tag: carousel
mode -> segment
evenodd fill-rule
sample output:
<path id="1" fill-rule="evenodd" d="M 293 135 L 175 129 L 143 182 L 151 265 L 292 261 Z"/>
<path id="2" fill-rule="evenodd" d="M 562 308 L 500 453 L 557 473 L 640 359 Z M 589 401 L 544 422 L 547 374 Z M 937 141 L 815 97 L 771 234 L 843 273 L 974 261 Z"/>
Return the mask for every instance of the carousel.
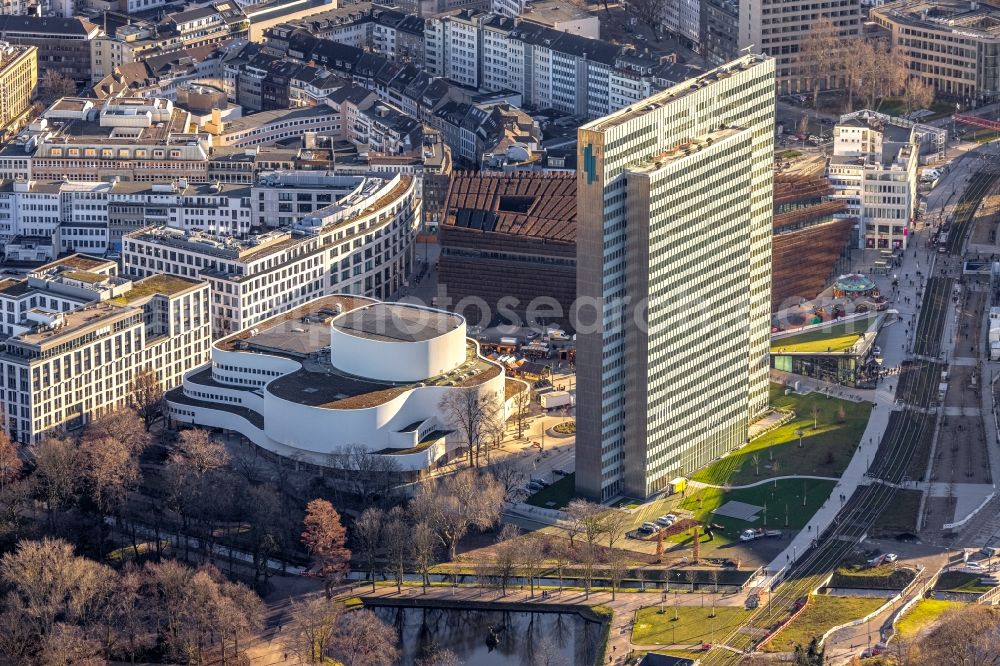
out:
<path id="1" fill-rule="evenodd" d="M 855 273 L 840 276 L 833 284 L 833 294 L 834 298 L 847 298 L 852 300 L 862 298 L 869 298 L 879 299 L 880 293 L 875 283 L 865 275 Z"/>

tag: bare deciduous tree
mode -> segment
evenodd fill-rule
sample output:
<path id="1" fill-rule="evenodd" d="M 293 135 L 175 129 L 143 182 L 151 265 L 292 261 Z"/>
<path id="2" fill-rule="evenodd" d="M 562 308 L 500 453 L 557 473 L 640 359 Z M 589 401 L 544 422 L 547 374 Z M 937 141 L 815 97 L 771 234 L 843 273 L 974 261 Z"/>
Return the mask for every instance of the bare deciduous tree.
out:
<path id="1" fill-rule="evenodd" d="M 452 426 L 456 428 L 464 440 L 468 448 L 467 455 L 470 467 L 478 467 L 480 463 L 480 450 L 487 431 L 492 412 L 490 401 L 480 396 L 477 389 L 472 388 L 448 392 L 442 399 L 439 406 L 444 417 Z"/>
<path id="2" fill-rule="evenodd" d="M 428 654 L 417 661 L 417 666 L 462 666 L 462 663 L 458 656 L 452 651 L 447 649 L 432 649 Z"/>
<path id="3" fill-rule="evenodd" d="M 74 443 L 64 437 L 52 436 L 43 439 L 34 446 L 34 456 L 36 468 L 34 475 L 38 483 L 38 488 L 41 493 L 46 505 L 50 526 L 54 526 L 54 512 L 67 504 L 73 496 L 77 459 L 77 451 Z"/>
<path id="4" fill-rule="evenodd" d="M 338 621 L 343 613 L 343 606 L 338 603 L 333 603 L 321 598 L 315 597 L 305 601 L 293 602 L 290 613 L 291 619 L 288 634 L 288 646 L 298 656 L 299 660 L 308 663 L 317 663 L 323 660 Z"/>
<path id="5" fill-rule="evenodd" d="M 932 84 L 927 83 L 918 77 L 912 76 L 908 80 L 904 87 L 903 98 L 907 113 L 930 107 L 933 103 L 935 98 L 935 90 Z M 843 407 L 839 408 L 842 412 Z"/>
<path id="6" fill-rule="evenodd" d="M 440 543 L 432 527 L 427 522 L 419 522 L 413 527 L 412 542 L 412 558 L 414 567 L 421 576 L 422 585 L 425 593 L 429 582 L 429 576 L 430 570 L 437 560 L 437 553 Z"/>
<path id="7" fill-rule="evenodd" d="M 504 489 L 506 501 L 518 501 L 523 498 L 526 484 L 528 480 L 528 474 L 518 460 L 510 457 L 492 465 L 490 471 Z"/>
<path id="8" fill-rule="evenodd" d="M 458 542 L 472 526 L 483 530 L 493 527 L 500 518 L 504 500 L 504 490 L 492 475 L 478 473 L 473 470 L 464 470 L 439 480 L 423 484 L 411 503 L 411 510 L 417 522 L 425 521 L 432 527 L 448 553 L 449 560 L 454 559 Z"/>
<path id="9" fill-rule="evenodd" d="M 516 554 L 524 576 L 528 578 L 531 597 L 534 597 L 535 580 L 542 572 L 543 564 L 545 560 L 545 545 L 537 535 L 533 533 L 521 537 Z"/>
<path id="10" fill-rule="evenodd" d="M 47 69 L 39 82 L 38 89 L 38 94 L 39 98 L 46 106 L 50 104 L 61 97 L 72 96 L 76 94 L 77 90 L 77 85 L 73 80 L 53 69 Z"/>
<path id="11" fill-rule="evenodd" d="M 382 531 L 383 545 L 388 569 L 392 575 L 397 587 L 397 593 L 401 593 L 401 589 L 407 563 L 411 553 L 410 530 L 405 519 L 405 514 L 401 507 L 397 506 L 389 511 Z"/>
<path id="12" fill-rule="evenodd" d="M 329 656 L 342 663 L 354 666 L 393 666 L 398 656 L 396 632 L 392 627 L 383 622 L 370 610 L 362 609 L 344 615 L 336 625 L 327 651 Z"/>
<path id="13" fill-rule="evenodd" d="M 629 565 L 628 557 L 626 552 L 618 549 L 614 549 L 609 553 L 607 565 L 612 589 L 612 602 L 616 597 L 616 593 L 627 573 Z"/>
<path id="14" fill-rule="evenodd" d="M 208 431 L 200 428 L 183 430 L 179 437 L 181 450 L 172 452 L 171 459 L 180 463 L 187 467 L 198 476 L 202 476 L 208 472 L 224 467 L 229 462 L 229 455 L 224 445 L 212 439 Z"/>
<path id="15" fill-rule="evenodd" d="M 147 431 L 155 420 L 161 416 L 164 392 L 162 384 L 156 372 L 150 369 L 140 370 L 134 377 L 129 387 L 129 401 L 142 420 Z"/>
<path id="16" fill-rule="evenodd" d="M 100 438 L 114 438 L 124 443 L 133 454 L 139 455 L 149 446 L 152 438 L 146 429 L 142 420 L 134 410 L 129 408 L 122 408 L 105 412 L 88 423 L 84 431 L 84 437 Z"/>
<path id="17" fill-rule="evenodd" d="M 610 509 L 604 513 L 602 517 L 604 534 L 607 537 L 608 547 L 613 549 L 615 545 L 620 539 L 624 537 L 632 520 L 629 514 L 618 509 Z"/>
<path id="18" fill-rule="evenodd" d="M 378 551 L 382 541 L 382 531 L 385 520 L 385 513 L 377 507 L 367 507 L 354 523 L 354 536 L 359 548 L 360 554 L 371 580 L 373 592 L 376 584 L 375 572 L 377 563 Z"/>
<path id="19" fill-rule="evenodd" d="M 74 554 L 71 546 L 63 540 L 45 538 L 40 541 L 21 541 L 15 552 L 7 553 L 0 561 L 0 578 L 10 590 L 6 598 L 8 608 L 15 610 L 28 627 L 27 632 L 41 644 L 52 634 L 57 621 L 74 622 L 82 618 L 105 578 L 114 574 L 110 568 Z"/>
<path id="20" fill-rule="evenodd" d="M 836 82 L 843 76 L 843 67 L 845 44 L 841 38 L 837 27 L 830 18 L 823 17 L 811 23 L 809 29 L 800 42 L 797 63 L 800 75 L 804 78 L 813 96 L 813 107 L 817 105 L 819 92 L 823 89 L 836 86 Z"/>
<path id="21" fill-rule="evenodd" d="M 628 16 L 649 27 L 659 41 L 663 22 L 665 17 L 665 12 L 666 0 L 629 0 L 626 7 L 626 12 Z"/>
<path id="22" fill-rule="evenodd" d="M 4 428 L 0 427 L 0 494 L 4 491 L 7 485 L 17 479 L 20 475 L 23 463 L 18 454 L 17 447 Z"/>
<path id="23" fill-rule="evenodd" d="M 580 559 L 584 565 L 585 593 L 588 599 L 593 578 L 594 566 L 599 555 L 597 548 L 598 539 L 604 534 L 603 514 L 606 509 L 601 505 L 585 500 L 578 499 L 571 501 L 567 508 L 572 520 L 577 526 L 578 533 L 583 536 L 584 540 L 582 552 Z"/>
<path id="24" fill-rule="evenodd" d="M 136 484 L 141 476 L 138 457 L 125 441 L 112 437 L 96 437 L 85 434 L 81 441 L 78 454 L 81 474 L 81 480 L 87 493 L 99 511 L 106 513 L 115 512 L 125 501 L 127 494 Z"/>
<path id="25" fill-rule="evenodd" d="M 981 606 L 977 605 L 947 613 L 938 624 L 921 637 L 918 644 L 914 649 L 909 664 L 947 664 L 992 665 L 997 663 L 997 636 L 1000 631 L 1000 610 L 992 606 Z"/>
<path id="26" fill-rule="evenodd" d="M 520 545 L 517 541 L 519 531 L 517 527 L 512 525 L 506 525 L 500 530 L 494 550 L 494 558 L 491 570 L 491 575 L 501 589 L 502 596 L 506 596 L 507 589 L 515 575 L 519 558 L 519 552 Z"/>
<path id="27" fill-rule="evenodd" d="M 564 571 L 571 561 L 573 552 L 572 547 L 563 540 L 555 537 L 550 537 L 545 544 L 545 556 L 555 565 L 559 581 L 559 590 L 562 591 L 564 579 Z"/>
<path id="28" fill-rule="evenodd" d="M 328 465 L 332 468 L 346 472 L 338 481 L 338 488 L 358 497 L 363 505 L 369 505 L 377 498 L 388 499 L 394 478 L 401 470 L 400 464 L 389 456 L 375 455 L 364 445 L 347 445 L 336 449 L 327 456 Z"/>
<path id="29" fill-rule="evenodd" d="M 512 404 L 513 408 L 512 416 L 515 424 L 518 440 L 523 437 L 531 406 L 531 393 L 529 389 L 525 389 L 516 394 Z"/>

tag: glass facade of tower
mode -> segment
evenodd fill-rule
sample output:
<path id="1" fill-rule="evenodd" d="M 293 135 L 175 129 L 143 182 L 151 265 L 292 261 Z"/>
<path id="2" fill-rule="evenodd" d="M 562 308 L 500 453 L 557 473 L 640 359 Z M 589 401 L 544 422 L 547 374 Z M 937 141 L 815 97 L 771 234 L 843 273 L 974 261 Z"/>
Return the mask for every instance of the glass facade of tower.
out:
<path id="1" fill-rule="evenodd" d="M 774 61 L 751 54 L 580 128 L 578 140 L 578 334 L 577 485 L 580 492 L 604 501 L 618 496 L 644 497 L 661 489 L 672 477 L 686 474 L 746 442 L 747 422 L 767 405 L 774 128 Z"/>

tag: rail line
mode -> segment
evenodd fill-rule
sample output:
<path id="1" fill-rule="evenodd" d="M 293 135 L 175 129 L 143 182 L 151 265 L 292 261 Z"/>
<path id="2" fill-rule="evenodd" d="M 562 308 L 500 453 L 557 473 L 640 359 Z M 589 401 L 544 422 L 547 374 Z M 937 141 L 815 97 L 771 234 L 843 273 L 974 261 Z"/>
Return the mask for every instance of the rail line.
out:
<path id="1" fill-rule="evenodd" d="M 818 537 L 813 546 L 793 567 L 789 574 L 741 627 L 733 631 L 722 641 L 729 649 L 712 649 L 703 660 L 704 664 L 713 666 L 737 664 L 793 612 L 796 602 L 814 589 L 825 575 L 833 571 L 847 553 L 867 532 L 894 496 L 895 489 L 891 484 L 899 484 L 907 472 L 914 450 L 912 443 L 920 440 L 926 429 L 933 426 L 933 412 L 929 408 L 936 395 L 942 364 L 925 359 L 939 357 L 945 320 L 953 282 L 951 278 L 929 278 L 924 292 L 922 306 L 915 335 L 914 353 L 922 358 L 905 362 L 900 376 L 897 395 L 903 400 L 903 408 L 892 413 L 868 473 L 871 483 L 857 488 L 828 528 Z M 978 204 L 1000 176 L 997 160 L 989 158 L 988 172 L 976 174 L 960 198 L 948 250 L 951 255 L 960 255 Z"/>

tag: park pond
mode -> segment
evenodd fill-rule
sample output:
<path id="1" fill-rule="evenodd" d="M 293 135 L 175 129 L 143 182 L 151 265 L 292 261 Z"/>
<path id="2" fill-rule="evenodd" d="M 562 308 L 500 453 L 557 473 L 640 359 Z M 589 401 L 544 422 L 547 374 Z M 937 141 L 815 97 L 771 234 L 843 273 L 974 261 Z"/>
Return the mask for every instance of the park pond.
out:
<path id="1" fill-rule="evenodd" d="M 563 664 L 567 666 L 593 666 L 598 656 L 603 635 L 603 625 L 573 612 L 543 612 L 415 607 L 369 606 L 379 618 L 395 627 L 400 636 L 400 658 L 396 663 L 400 666 L 412 666 L 432 650 L 452 650 L 461 663 L 479 666 L 531 666 L 536 663 Z"/>

